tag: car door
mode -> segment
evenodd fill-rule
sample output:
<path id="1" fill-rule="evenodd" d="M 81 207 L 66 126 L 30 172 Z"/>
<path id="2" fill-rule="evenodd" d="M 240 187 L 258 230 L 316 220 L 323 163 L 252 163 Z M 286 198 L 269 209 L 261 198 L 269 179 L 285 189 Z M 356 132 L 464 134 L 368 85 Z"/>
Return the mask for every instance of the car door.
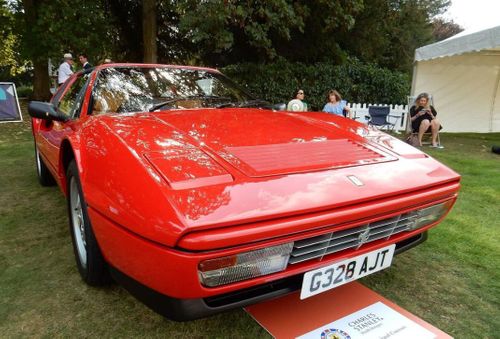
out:
<path id="1" fill-rule="evenodd" d="M 37 136 L 37 145 L 44 158 L 46 164 L 50 169 L 52 173 L 58 175 L 59 153 L 61 143 L 67 133 L 72 133 L 75 121 L 78 120 L 84 97 L 89 81 L 90 74 L 79 74 L 74 77 L 64 91 L 60 96 L 56 95 L 52 102 L 59 113 L 68 117 L 68 121 L 64 122 L 56 121 L 45 121 L 41 127 Z"/>

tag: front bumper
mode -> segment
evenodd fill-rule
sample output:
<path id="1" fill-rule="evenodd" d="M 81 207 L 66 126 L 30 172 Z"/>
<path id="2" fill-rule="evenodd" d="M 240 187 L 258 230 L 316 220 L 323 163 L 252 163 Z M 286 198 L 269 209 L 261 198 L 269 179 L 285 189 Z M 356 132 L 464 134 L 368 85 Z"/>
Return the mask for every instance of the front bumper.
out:
<path id="1" fill-rule="evenodd" d="M 216 229 L 211 233 L 197 232 L 192 235 L 191 240 L 196 239 L 202 247 L 206 246 L 206 239 L 215 239 L 216 247 L 199 249 L 187 249 L 179 242 L 181 247 L 171 248 L 142 237 L 119 225 L 89 206 L 89 214 L 98 243 L 106 260 L 111 266 L 116 279 L 146 304 L 158 312 L 172 319 L 179 320 L 194 319 L 233 308 L 247 305 L 288 293 L 300 287 L 304 273 L 342 260 L 367 253 L 391 244 L 397 244 L 396 254 L 425 240 L 427 230 L 440 222 L 443 218 L 419 229 L 395 234 L 387 238 L 362 243 L 359 248 L 350 248 L 315 259 L 291 264 L 283 271 L 215 287 L 206 287 L 201 284 L 198 275 L 198 264 L 205 260 L 228 256 L 316 236 L 341 229 L 350 229 L 369 222 L 375 222 L 414 210 L 449 201 L 453 203 L 457 198 L 458 183 L 451 183 L 426 192 L 389 198 L 370 204 L 353 206 L 346 210 L 298 216 L 293 217 L 293 222 L 276 220 L 262 228 L 252 224 Z M 232 236 L 234 232 L 238 233 L 241 228 L 254 232 L 258 229 L 275 231 L 279 233 L 257 239 L 252 232 L 248 242 L 245 237 Z M 376 213 L 370 215 L 367 205 L 376 206 Z M 298 225 L 300 221 L 308 227 L 299 232 Z M 227 233 L 226 243 L 221 242 L 221 232 Z M 272 224 L 278 225 L 278 230 L 274 229 Z M 290 229 L 283 229 L 283 225 L 288 225 Z M 355 212 L 364 211 L 361 216 Z"/>
<path id="2" fill-rule="evenodd" d="M 148 287 L 113 267 L 111 267 L 111 273 L 114 279 L 130 292 L 135 297 L 156 312 L 170 319 L 177 321 L 186 321 L 204 317 L 236 308 L 243 307 L 290 293 L 301 288 L 303 274 L 299 274 L 289 277 L 271 282 L 224 294 L 211 297 L 182 299 L 171 297 L 160 293 Z M 396 245 L 395 254 L 399 254 L 423 242 L 427 239 L 427 231 L 399 242 Z"/>

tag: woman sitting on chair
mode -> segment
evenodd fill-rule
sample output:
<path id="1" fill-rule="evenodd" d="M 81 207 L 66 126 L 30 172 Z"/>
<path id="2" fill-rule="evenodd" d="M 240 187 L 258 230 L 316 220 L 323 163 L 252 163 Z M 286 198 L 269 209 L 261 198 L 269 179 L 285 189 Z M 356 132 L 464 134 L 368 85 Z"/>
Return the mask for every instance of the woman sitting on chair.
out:
<path id="1" fill-rule="evenodd" d="M 420 93 L 416 99 L 414 105 L 411 107 L 410 111 L 412 130 L 413 133 L 418 133 L 418 137 L 419 145 L 422 146 L 422 140 L 423 134 L 430 131 L 432 134 L 432 146 L 435 147 L 439 146 L 437 140 L 439 131 L 441 127 L 440 123 L 436 118 L 437 113 L 433 106 L 429 105 L 429 95 L 426 93 Z"/>

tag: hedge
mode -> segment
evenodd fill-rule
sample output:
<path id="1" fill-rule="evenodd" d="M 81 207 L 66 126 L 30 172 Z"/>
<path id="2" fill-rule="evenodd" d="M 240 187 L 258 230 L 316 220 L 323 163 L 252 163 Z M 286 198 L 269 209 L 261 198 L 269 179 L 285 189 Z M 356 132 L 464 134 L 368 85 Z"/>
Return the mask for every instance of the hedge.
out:
<path id="1" fill-rule="evenodd" d="M 404 104 L 410 89 L 410 79 L 408 75 L 403 73 L 381 68 L 373 64 L 363 63 L 355 59 L 349 59 L 344 65 L 335 65 L 327 63 L 306 64 L 300 63 L 291 63 L 284 60 L 269 64 L 261 64 L 245 63 L 226 66 L 222 69 L 224 73 L 258 97 L 274 103 L 285 103 L 289 101 L 294 91 L 299 88 L 304 90 L 306 94 L 305 100 L 316 110 L 322 109 L 326 101 L 326 93 L 331 89 L 337 89 L 348 102 L 367 103 Z"/>
<path id="2" fill-rule="evenodd" d="M 33 92 L 33 88 L 30 86 L 19 86 L 21 87 L 17 87 L 17 94 L 19 98 L 29 98 L 31 97 Z"/>

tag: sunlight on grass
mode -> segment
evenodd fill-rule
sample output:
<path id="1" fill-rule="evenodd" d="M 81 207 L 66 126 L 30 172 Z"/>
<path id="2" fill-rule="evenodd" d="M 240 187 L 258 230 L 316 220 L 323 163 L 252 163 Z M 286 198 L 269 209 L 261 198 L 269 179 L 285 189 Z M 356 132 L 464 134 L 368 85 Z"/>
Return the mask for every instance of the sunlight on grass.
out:
<path id="1" fill-rule="evenodd" d="M 0 124 L 0 332 L 2 337 L 90 337 L 94 336 L 117 337 L 266 337 L 267 333 L 243 311 L 238 310 L 206 319 L 185 323 L 171 322 L 152 312 L 117 285 L 106 288 L 92 288 L 84 285 L 79 276 L 74 262 L 67 222 L 65 199 L 57 188 L 43 188 L 38 185 L 35 174 L 32 137 L 28 122 L 13 124 Z M 363 283 L 412 312 L 454 336 L 463 338 L 465 333 L 485 338 L 495 338 L 500 332 L 500 263 L 499 214 L 500 198 L 500 157 L 489 151 L 492 144 L 500 144 L 500 134 L 442 135 L 445 150 L 425 149 L 430 154 L 463 175 L 460 197 L 454 209 L 443 223 L 431 231 L 428 242 L 395 258 L 392 268 L 363 279 Z"/>

